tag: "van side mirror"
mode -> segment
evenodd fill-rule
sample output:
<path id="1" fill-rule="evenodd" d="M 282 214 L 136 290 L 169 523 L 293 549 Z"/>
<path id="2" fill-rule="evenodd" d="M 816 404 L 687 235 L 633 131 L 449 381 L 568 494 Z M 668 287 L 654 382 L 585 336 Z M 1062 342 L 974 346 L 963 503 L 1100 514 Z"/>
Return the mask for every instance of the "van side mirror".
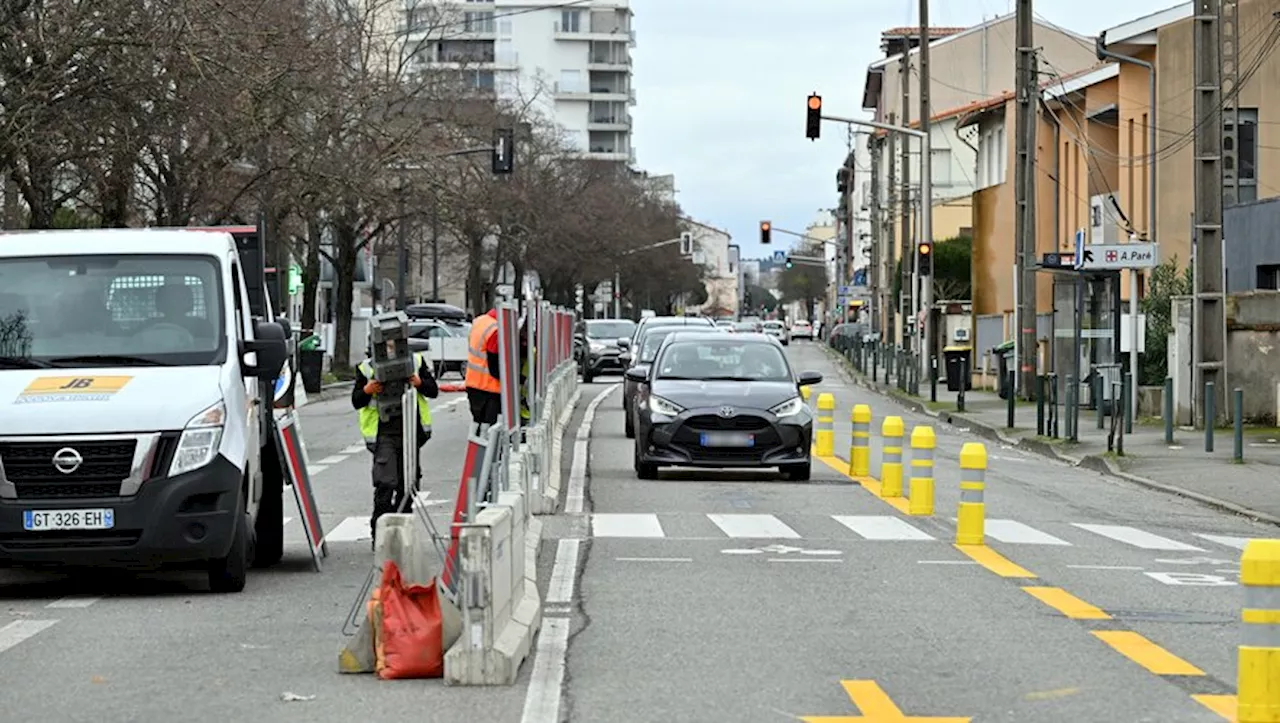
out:
<path id="1" fill-rule="evenodd" d="M 286 335 L 282 326 L 278 323 L 259 321 L 254 325 L 255 339 L 242 342 L 240 351 L 243 375 L 247 377 L 256 377 L 263 380 L 273 380 L 278 377 L 288 357 Z M 248 354 L 253 354 L 255 358 L 253 364 L 247 360 Z"/>

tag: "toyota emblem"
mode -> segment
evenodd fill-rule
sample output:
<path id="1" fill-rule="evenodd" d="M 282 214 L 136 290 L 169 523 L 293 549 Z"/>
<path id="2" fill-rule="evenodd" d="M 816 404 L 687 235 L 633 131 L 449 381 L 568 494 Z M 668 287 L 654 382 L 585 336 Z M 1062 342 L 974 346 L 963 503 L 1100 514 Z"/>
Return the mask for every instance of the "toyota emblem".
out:
<path id="1" fill-rule="evenodd" d="M 52 461 L 54 467 L 60 472 L 64 474 L 70 474 L 76 471 L 83 463 L 83 456 L 75 449 L 67 447 L 58 450 L 53 456 Z"/>
<path id="2" fill-rule="evenodd" d="M 725 418 L 729 418 L 735 416 L 736 410 L 732 407 L 726 406 L 719 409 L 719 416 Z"/>

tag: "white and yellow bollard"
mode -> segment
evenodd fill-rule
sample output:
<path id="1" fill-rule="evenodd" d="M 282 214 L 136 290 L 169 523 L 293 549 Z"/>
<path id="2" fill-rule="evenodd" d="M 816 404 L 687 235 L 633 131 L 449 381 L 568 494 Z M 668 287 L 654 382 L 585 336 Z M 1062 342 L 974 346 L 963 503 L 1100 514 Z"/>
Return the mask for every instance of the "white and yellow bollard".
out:
<path id="1" fill-rule="evenodd" d="M 903 497 L 903 490 L 902 447 L 905 428 L 901 417 L 895 416 L 885 417 L 881 430 L 882 444 L 882 457 L 880 474 L 881 482 L 881 497 L 888 498 Z"/>
<path id="2" fill-rule="evenodd" d="M 1280 723 L 1280 539 L 1254 539 L 1247 544 L 1241 558 L 1240 582 L 1244 587 L 1244 608 L 1242 612 L 1243 635 L 1238 650 L 1238 694 L 1237 723 Z"/>
<path id="3" fill-rule="evenodd" d="M 960 499 L 957 520 L 956 543 L 960 545 L 983 545 L 985 536 L 985 503 L 984 499 L 985 475 L 988 460 L 985 446 L 981 443 L 971 442 L 963 445 L 960 455 L 961 476 L 960 481 Z"/>
<path id="4" fill-rule="evenodd" d="M 909 497 L 908 514 L 915 516 L 928 516 L 934 513 L 934 460 L 936 445 L 936 437 L 932 427 L 925 425 L 918 425 L 913 428 L 910 439 L 911 455 L 911 471 L 909 483 Z"/>
<path id="5" fill-rule="evenodd" d="M 834 421 L 835 399 L 831 393 L 823 393 L 818 396 L 817 403 L 817 421 L 815 429 L 815 445 L 817 456 L 822 457 L 830 457 L 834 455 Z"/>
<path id="6" fill-rule="evenodd" d="M 870 407 L 864 404 L 854 405 L 851 415 L 852 427 L 852 435 L 850 453 L 850 468 L 849 475 L 853 477 L 866 477 L 870 475 L 870 432 L 872 420 L 872 412 Z"/>
<path id="7" fill-rule="evenodd" d="M 802 399 L 807 403 L 809 402 L 811 397 L 812 391 L 810 385 L 805 385 L 800 387 L 800 391 Z"/>

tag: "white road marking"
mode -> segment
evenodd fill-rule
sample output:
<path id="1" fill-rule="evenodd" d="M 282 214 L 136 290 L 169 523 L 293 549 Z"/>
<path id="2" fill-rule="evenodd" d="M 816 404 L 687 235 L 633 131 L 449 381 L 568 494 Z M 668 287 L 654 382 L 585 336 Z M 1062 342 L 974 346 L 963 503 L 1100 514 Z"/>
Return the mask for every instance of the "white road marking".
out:
<path id="1" fill-rule="evenodd" d="M 326 470 L 329 467 L 326 465 L 315 464 L 311 465 L 308 465 L 307 470 L 309 476 L 314 476 Z"/>
<path id="2" fill-rule="evenodd" d="M 1125 571 L 1141 571 L 1145 568 L 1138 566 L 1119 566 L 1097 565 L 1067 565 L 1068 568 L 1075 569 L 1098 570 Z"/>
<path id="3" fill-rule="evenodd" d="M 546 602 L 550 604 L 572 604 L 576 582 L 576 570 L 581 540 L 568 538 L 559 540 L 546 598 Z"/>
<path id="4" fill-rule="evenodd" d="M 342 449 L 341 454 L 348 455 L 355 454 L 366 450 L 366 445 L 363 443 L 354 444 Z"/>
<path id="5" fill-rule="evenodd" d="M 1072 523 L 1075 527 L 1121 542 L 1143 549 L 1152 550 L 1183 551 L 1203 551 L 1202 549 L 1127 526 Z"/>
<path id="6" fill-rule="evenodd" d="M 927 541 L 936 539 L 895 516 L 860 516 L 832 515 L 833 519 L 867 540 L 898 540 L 902 541 L 913 540 Z"/>
<path id="7" fill-rule="evenodd" d="M 798 563 L 842 563 L 844 559 L 820 558 L 769 558 L 767 562 Z"/>
<path id="8" fill-rule="evenodd" d="M 601 513 L 592 515 L 592 537 L 629 538 L 660 538 L 666 535 L 656 514 L 625 514 Z"/>
<path id="9" fill-rule="evenodd" d="M 771 514 L 706 514 L 708 518 L 728 536 L 732 538 L 795 539 L 802 537 L 796 531 Z"/>
<path id="10" fill-rule="evenodd" d="M 1195 536 L 1208 541 L 1242 550 L 1244 550 L 1251 538 L 1246 538 L 1238 537 L 1196 533 Z"/>
<path id="11" fill-rule="evenodd" d="M 59 620 L 16 620 L 0 628 L 0 654 L 26 640 L 55 625 Z"/>
<path id="12" fill-rule="evenodd" d="M 287 526 L 293 519 L 294 518 L 288 517 L 284 517 L 283 521 L 282 526 Z"/>
<path id="13" fill-rule="evenodd" d="M 620 385 L 614 384 L 602 391 L 590 402 L 585 411 L 583 419 L 576 436 L 569 480 L 566 495 L 565 510 L 566 514 L 582 514 L 584 505 L 585 485 L 588 461 L 588 451 L 590 436 L 596 410 L 601 402 Z"/>
<path id="14" fill-rule="evenodd" d="M 1017 521 L 1005 519 L 988 519 L 985 523 L 985 535 L 1001 542 L 1012 544 L 1052 545 L 1065 546 L 1070 546 L 1071 543 Z"/>
<path id="15" fill-rule="evenodd" d="M 543 618 L 542 628 L 538 638 L 536 654 L 525 701 L 521 723 L 558 723 L 560 719 L 560 708 L 561 690 L 565 674 L 567 646 L 570 629 L 570 619 L 561 617 Z"/>
<path id="16" fill-rule="evenodd" d="M 616 557 L 615 561 L 632 562 L 692 562 L 693 558 L 676 558 L 654 557 Z"/>
<path id="17" fill-rule="evenodd" d="M 940 565 L 976 565 L 976 561 L 966 560 L 919 560 L 917 564 Z"/>
<path id="18" fill-rule="evenodd" d="M 327 533 L 324 539 L 327 542 L 353 542 L 372 539 L 370 516 L 350 516 L 345 518 L 337 525 Z"/>
<path id="19" fill-rule="evenodd" d="M 1167 585 L 1178 586 L 1197 586 L 1216 587 L 1237 586 L 1236 582 L 1231 581 L 1222 576 L 1193 573 L 1171 572 L 1146 572 L 1143 574 Z"/>
<path id="20" fill-rule="evenodd" d="M 348 457 L 343 454 L 337 454 L 335 455 L 331 455 L 320 460 L 319 460 L 317 464 L 322 465 L 334 465 L 342 462 Z"/>
<path id="21" fill-rule="evenodd" d="M 102 599 L 99 597 L 91 597 L 69 596 L 50 603 L 45 607 L 53 609 L 76 609 L 87 608 Z"/>

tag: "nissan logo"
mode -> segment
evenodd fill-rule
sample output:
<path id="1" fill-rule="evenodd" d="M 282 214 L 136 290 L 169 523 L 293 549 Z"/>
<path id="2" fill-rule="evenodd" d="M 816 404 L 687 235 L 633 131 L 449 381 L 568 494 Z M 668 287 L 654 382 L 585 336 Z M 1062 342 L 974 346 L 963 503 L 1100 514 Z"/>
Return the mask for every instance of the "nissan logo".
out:
<path id="1" fill-rule="evenodd" d="M 67 447 L 58 450 L 53 456 L 52 461 L 54 467 L 60 472 L 64 474 L 70 474 L 76 471 L 83 463 L 83 456 L 75 449 Z"/>
<path id="2" fill-rule="evenodd" d="M 719 409 L 719 416 L 725 418 L 729 418 L 735 416 L 736 410 L 732 407 L 726 406 Z"/>

